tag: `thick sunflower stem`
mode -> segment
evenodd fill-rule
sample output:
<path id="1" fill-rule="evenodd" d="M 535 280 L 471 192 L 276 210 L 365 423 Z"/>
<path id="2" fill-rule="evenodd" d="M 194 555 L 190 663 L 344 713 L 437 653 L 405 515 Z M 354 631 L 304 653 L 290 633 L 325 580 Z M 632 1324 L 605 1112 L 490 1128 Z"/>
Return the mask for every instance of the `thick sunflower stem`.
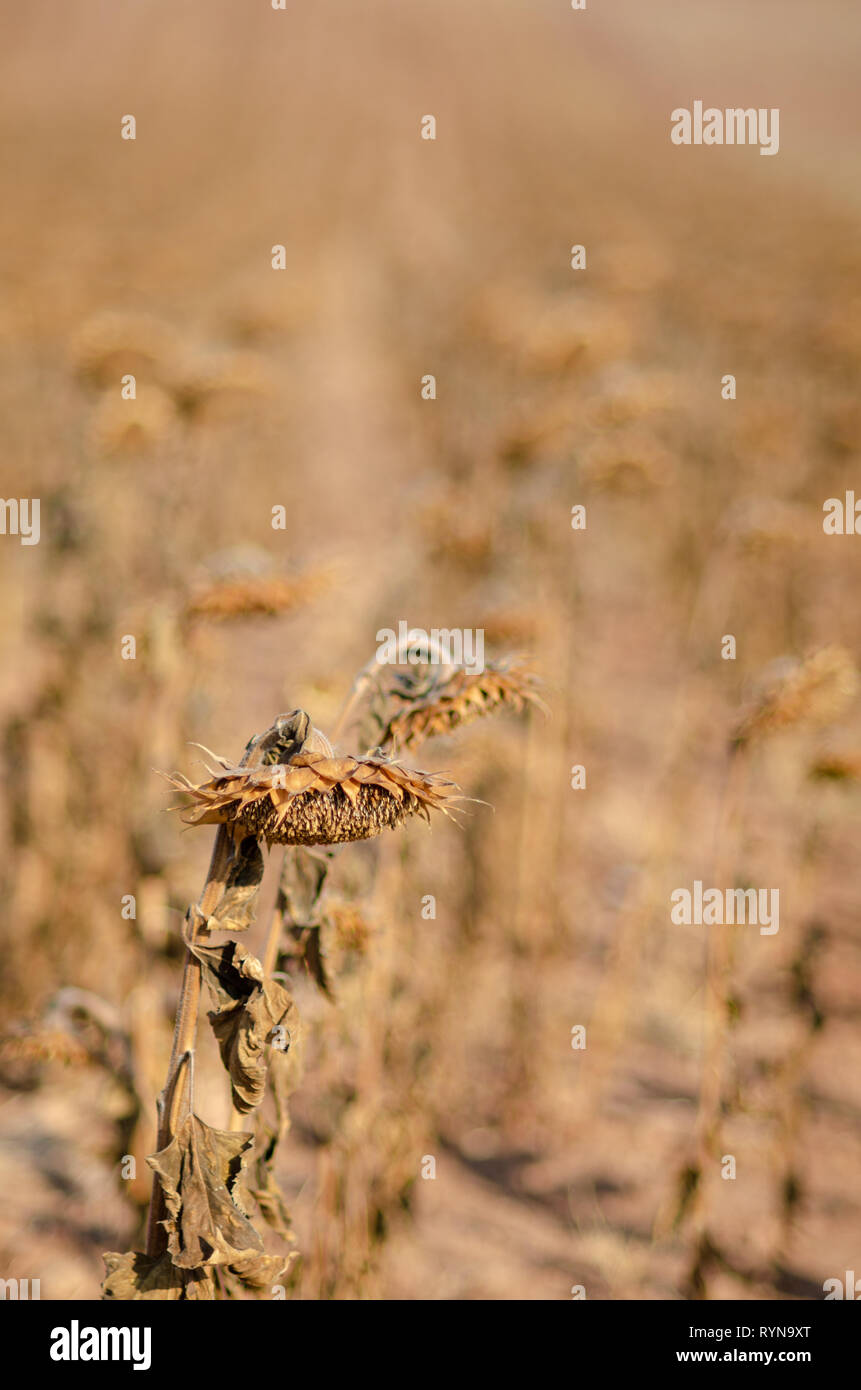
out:
<path id="1" fill-rule="evenodd" d="M 158 1102 L 159 1122 L 157 1148 L 159 1152 L 170 1143 L 192 1106 L 191 1066 L 196 1039 L 201 981 L 201 967 L 191 948 L 210 935 L 206 923 L 223 890 L 232 856 L 232 837 L 227 827 L 221 825 L 217 833 L 207 877 L 197 910 L 189 913 L 189 935 L 171 1054 L 165 1085 Z M 167 1242 L 163 1222 L 166 1215 L 162 1190 L 158 1178 L 154 1176 L 148 1223 L 147 1254 L 156 1257 L 163 1253 Z"/>
<path id="2" fill-rule="evenodd" d="M 221 825 L 217 832 L 205 884 L 197 907 L 188 913 L 187 948 L 172 1048 L 165 1085 L 158 1102 L 158 1152 L 167 1146 L 192 1108 L 192 1064 L 196 1039 L 201 987 L 201 965 L 191 948 L 209 937 L 208 922 L 223 893 L 234 852 L 233 833 L 227 825 Z M 147 1255 L 158 1258 L 167 1247 L 167 1235 L 163 1224 L 166 1214 L 163 1192 L 158 1178 L 154 1175 L 147 1231 Z M 239 766 L 250 767 L 261 765 L 271 746 L 283 740 L 289 717 L 281 716 L 270 728 L 251 739 Z M 300 734 L 299 747 L 304 736 L 304 726 Z"/>

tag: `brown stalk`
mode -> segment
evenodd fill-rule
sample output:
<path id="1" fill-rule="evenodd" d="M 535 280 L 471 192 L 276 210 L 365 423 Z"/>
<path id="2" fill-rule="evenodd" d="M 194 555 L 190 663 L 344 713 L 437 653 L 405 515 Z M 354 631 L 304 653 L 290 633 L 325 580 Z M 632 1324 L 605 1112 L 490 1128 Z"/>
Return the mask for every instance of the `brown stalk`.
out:
<path id="1" fill-rule="evenodd" d="M 220 825 L 217 832 L 205 884 L 196 909 L 190 909 L 187 919 L 189 925 L 186 954 L 172 1048 L 165 1085 L 158 1101 L 159 1120 L 157 1150 L 161 1151 L 169 1144 L 192 1107 L 192 1064 L 197 1030 L 201 984 L 201 964 L 191 948 L 210 937 L 207 923 L 223 892 L 230 863 L 234 832 L 226 825 Z M 167 1234 L 162 1223 L 166 1215 L 163 1192 L 158 1176 L 154 1174 L 147 1232 L 147 1255 L 158 1257 L 167 1249 Z M 277 723 L 249 743 L 239 765 L 248 768 L 260 765 L 269 745 L 282 731 Z"/>
<path id="2" fill-rule="evenodd" d="M 190 928 L 172 1048 L 165 1085 L 158 1102 L 159 1123 L 157 1149 L 162 1150 L 168 1145 L 191 1107 L 191 1067 L 197 1030 L 202 966 L 190 948 L 210 936 L 205 924 L 225 885 L 230 856 L 231 834 L 224 825 L 217 832 L 207 877 L 197 910 L 190 913 Z M 167 1248 L 166 1232 L 161 1224 L 166 1214 L 161 1186 L 158 1177 L 154 1175 L 147 1236 L 147 1255 L 157 1257 Z"/>

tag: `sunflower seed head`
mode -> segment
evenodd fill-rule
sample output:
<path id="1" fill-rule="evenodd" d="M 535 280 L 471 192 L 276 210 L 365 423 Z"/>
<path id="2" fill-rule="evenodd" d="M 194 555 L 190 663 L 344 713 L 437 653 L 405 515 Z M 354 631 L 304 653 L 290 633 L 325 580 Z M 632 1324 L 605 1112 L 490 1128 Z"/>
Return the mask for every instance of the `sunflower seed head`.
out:
<path id="1" fill-rule="evenodd" d="M 303 751 L 282 762 L 255 767 L 228 768 L 197 787 L 180 776 L 168 776 L 167 781 L 193 798 L 184 818 L 188 824 L 235 824 L 267 842 L 294 845 L 334 844 L 374 837 L 387 828 L 393 828 L 414 814 L 429 820 L 431 809 L 449 814 L 461 797 L 457 785 L 439 775 L 409 770 L 384 757 L 336 757 Z"/>
<path id="2" fill-rule="evenodd" d="M 431 736 L 449 733 L 465 724 L 504 708 L 520 713 L 530 705 L 548 712 L 538 692 L 538 682 L 535 676 L 515 663 L 488 663 L 483 672 L 476 674 L 460 669 L 444 680 L 420 684 L 426 678 L 418 677 L 411 688 L 408 677 L 393 693 L 403 707 L 391 717 L 380 741 L 381 746 L 413 748 Z"/>

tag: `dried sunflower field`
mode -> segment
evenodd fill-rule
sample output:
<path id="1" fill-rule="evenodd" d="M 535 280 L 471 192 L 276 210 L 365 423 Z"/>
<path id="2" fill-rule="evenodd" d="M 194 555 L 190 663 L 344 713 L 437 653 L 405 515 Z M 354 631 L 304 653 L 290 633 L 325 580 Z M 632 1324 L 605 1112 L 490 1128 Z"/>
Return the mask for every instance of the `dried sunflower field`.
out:
<path id="1" fill-rule="evenodd" d="M 774 5 L 494 0 L 237 5 L 227 0 L 70 6 L 3 0 L 0 124 L 8 156 L 2 176 L 0 750 L 0 1280 L 39 1280 L 41 1300 L 571 1300 L 813 1300 L 861 1263 L 861 541 L 851 525 L 861 486 L 861 218 L 857 174 L 859 16 L 836 0 Z M 672 142 L 670 112 L 703 101 L 781 111 L 780 150 Z M 413 633 L 393 661 L 379 655 L 386 631 Z"/>

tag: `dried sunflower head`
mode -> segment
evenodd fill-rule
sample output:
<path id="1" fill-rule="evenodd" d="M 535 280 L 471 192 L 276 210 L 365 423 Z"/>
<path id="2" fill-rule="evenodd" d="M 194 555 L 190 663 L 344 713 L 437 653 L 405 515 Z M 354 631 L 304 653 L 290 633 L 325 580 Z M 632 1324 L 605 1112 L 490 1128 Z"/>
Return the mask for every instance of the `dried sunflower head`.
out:
<path id="1" fill-rule="evenodd" d="M 325 589 L 327 582 L 323 574 L 310 574 L 292 578 L 273 574 L 235 577 L 200 588 L 190 596 L 185 608 L 185 617 L 221 621 L 256 616 L 275 616 L 292 611 L 310 601 Z"/>
<path id="2" fill-rule="evenodd" d="M 126 400 L 116 393 L 105 393 L 95 411 L 91 421 L 90 436 L 93 447 L 103 454 L 131 452 L 157 446 L 169 438 L 176 423 L 176 412 L 169 394 L 153 383 L 132 400 Z"/>
<path id="3" fill-rule="evenodd" d="M 437 774 L 409 770 L 383 756 L 345 757 L 302 751 L 285 762 L 252 768 L 232 767 L 221 759 L 221 769 L 206 782 L 196 786 L 180 775 L 168 776 L 169 784 L 189 794 L 192 800 L 183 817 L 188 824 L 230 824 L 271 843 L 291 845 L 331 844 L 370 838 L 416 814 L 429 820 L 433 808 L 449 814 L 461 796 L 456 784 Z"/>
<path id="4" fill-rule="evenodd" d="M 274 385 L 263 358 L 250 350 L 217 354 L 191 356 L 178 370 L 173 386 L 178 409 L 189 417 L 223 419 L 237 414 L 261 400 L 274 394 Z"/>
<path id="5" fill-rule="evenodd" d="M 531 705 L 548 712 L 539 694 L 537 678 L 518 663 L 489 663 L 481 674 L 459 669 L 446 679 L 432 679 L 422 686 L 420 676 L 405 676 L 392 694 L 403 706 L 391 717 L 380 741 L 383 746 L 390 744 L 404 748 L 414 746 L 432 736 L 449 733 L 464 724 L 505 707 L 519 713 Z"/>
<path id="6" fill-rule="evenodd" d="M 851 654 L 841 646 L 827 646 L 802 659 L 785 659 L 773 664 L 762 676 L 762 688 L 733 730 L 732 747 L 742 747 L 753 739 L 793 726 L 821 726 L 839 719 L 856 696 L 859 688 L 859 675 Z"/>
<path id="7" fill-rule="evenodd" d="M 0 1038 L 0 1065 L 9 1062 L 46 1062 L 61 1061 L 64 1065 L 85 1066 L 93 1059 L 83 1042 L 66 1032 L 49 1029 L 27 1028 Z"/>
<path id="8" fill-rule="evenodd" d="M 167 385 L 171 379 L 178 350 L 177 334 L 171 325 L 149 314 L 108 311 L 96 315 L 83 323 L 74 338 L 71 351 L 73 365 L 81 377 L 98 386 L 113 387 L 124 373 L 145 376 L 147 380 Z"/>

